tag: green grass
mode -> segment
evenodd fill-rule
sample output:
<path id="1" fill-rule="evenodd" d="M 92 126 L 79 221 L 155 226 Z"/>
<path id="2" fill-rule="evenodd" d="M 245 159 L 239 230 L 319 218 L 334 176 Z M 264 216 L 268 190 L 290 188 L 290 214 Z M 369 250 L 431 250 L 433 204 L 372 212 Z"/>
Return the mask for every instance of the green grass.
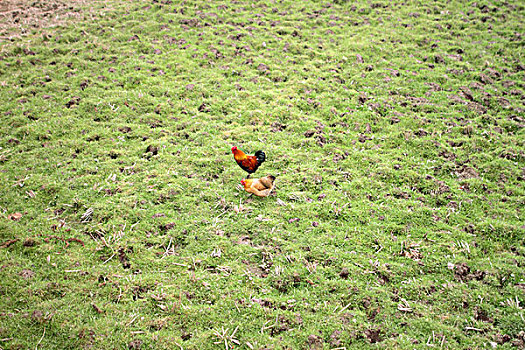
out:
<path id="1" fill-rule="evenodd" d="M 121 2 L 95 3 L 92 16 L 54 28 L 43 28 L 0 44 L 0 210 L 0 349 L 107 349 L 146 348 L 223 349 L 232 346 L 245 349 L 426 348 L 474 349 L 524 347 L 525 235 L 523 213 L 525 191 L 523 13 L 521 1 L 349 2 L 260 1 L 224 2 L 197 1 Z M 275 194 L 267 198 L 248 197 L 238 184 L 246 174 L 235 164 L 229 148 L 234 145 L 251 153 L 262 148 L 269 157 L 254 176 L 277 175 Z"/>

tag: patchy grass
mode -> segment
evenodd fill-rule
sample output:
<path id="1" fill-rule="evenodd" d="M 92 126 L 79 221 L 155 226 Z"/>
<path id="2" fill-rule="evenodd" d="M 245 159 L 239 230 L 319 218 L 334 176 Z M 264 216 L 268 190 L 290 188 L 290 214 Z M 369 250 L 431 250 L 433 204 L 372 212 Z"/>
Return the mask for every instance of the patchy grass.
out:
<path id="1" fill-rule="evenodd" d="M 129 348 L 203 349 L 242 348 L 451 348 L 524 347 L 525 249 L 523 212 L 525 167 L 524 120 L 523 3 L 512 1 L 406 3 L 386 1 L 334 2 L 257 1 L 215 2 L 96 2 L 82 21 L 37 30 L 27 27 L 23 36 L 0 43 L 0 111 L 3 123 L 0 127 L 0 281 L 0 348 Z M 265 150 L 268 160 L 255 175 L 277 175 L 275 194 L 267 198 L 249 198 L 238 184 L 245 173 L 236 165 L 229 150 L 234 144 L 247 151 Z"/>

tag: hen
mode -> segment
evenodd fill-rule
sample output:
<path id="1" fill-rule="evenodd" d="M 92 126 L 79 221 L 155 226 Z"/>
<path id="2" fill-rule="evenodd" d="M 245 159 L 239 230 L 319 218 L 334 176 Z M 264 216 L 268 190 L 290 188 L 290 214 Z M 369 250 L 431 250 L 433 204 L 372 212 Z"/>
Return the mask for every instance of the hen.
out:
<path id="1" fill-rule="evenodd" d="M 249 173 L 248 177 L 257 170 L 260 165 L 266 160 L 266 156 L 264 152 L 259 150 L 253 156 L 247 155 L 242 151 L 235 146 L 231 148 L 234 158 L 238 165 L 244 170 Z"/>
<path id="2" fill-rule="evenodd" d="M 241 184 L 244 188 L 246 192 L 253 194 L 260 197 L 265 197 L 270 194 L 274 187 L 275 176 L 270 175 L 257 179 L 242 179 Z"/>

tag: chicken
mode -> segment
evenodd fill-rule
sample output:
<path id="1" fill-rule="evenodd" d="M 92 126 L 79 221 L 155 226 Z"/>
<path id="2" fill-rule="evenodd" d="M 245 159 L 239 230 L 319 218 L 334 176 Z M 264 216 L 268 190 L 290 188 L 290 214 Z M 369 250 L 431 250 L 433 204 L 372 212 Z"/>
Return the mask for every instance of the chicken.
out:
<path id="1" fill-rule="evenodd" d="M 266 160 L 266 156 L 264 152 L 260 150 L 256 152 L 254 156 L 247 155 L 242 151 L 235 146 L 231 148 L 234 158 L 238 165 L 244 170 L 250 174 L 246 177 L 249 178 L 251 174 L 255 172 L 262 163 Z"/>
<path id="2" fill-rule="evenodd" d="M 245 191 L 260 197 L 265 197 L 270 194 L 274 187 L 275 176 L 270 175 L 257 179 L 242 179 L 240 184 L 244 187 Z"/>

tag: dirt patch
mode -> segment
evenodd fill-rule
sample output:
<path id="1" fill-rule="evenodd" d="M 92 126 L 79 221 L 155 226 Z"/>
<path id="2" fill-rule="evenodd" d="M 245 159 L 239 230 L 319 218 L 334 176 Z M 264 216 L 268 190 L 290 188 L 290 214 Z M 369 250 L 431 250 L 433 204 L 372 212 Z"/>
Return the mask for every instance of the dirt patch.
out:
<path id="1" fill-rule="evenodd" d="M 18 221 L 22 218 L 23 214 L 22 214 L 18 212 L 15 213 L 7 215 L 9 220 Z"/>
<path id="2" fill-rule="evenodd" d="M 270 130 L 273 132 L 280 132 L 284 131 L 287 127 L 287 125 L 284 125 L 278 122 L 275 122 L 271 124 L 272 129 Z"/>
<path id="3" fill-rule="evenodd" d="M 9 240 L 5 242 L 1 245 L 0 244 L 0 248 L 6 248 L 19 241 L 19 239 L 12 239 L 14 240 Z"/>
<path id="4" fill-rule="evenodd" d="M 33 239 L 34 238 L 29 237 L 24 240 L 23 245 L 25 247 L 32 247 L 38 244 L 38 242 Z"/>
<path id="5" fill-rule="evenodd" d="M 490 318 L 489 315 L 487 311 L 478 306 L 477 305 L 474 309 L 474 318 L 479 321 L 488 322 L 494 322 L 494 320 L 491 316 Z"/>
<path id="6" fill-rule="evenodd" d="M 471 268 L 465 263 L 461 263 L 454 266 L 454 274 L 456 279 L 463 282 L 473 280 L 481 281 L 485 278 L 486 274 L 486 272 L 481 270 L 477 270 L 471 273 Z"/>
<path id="7" fill-rule="evenodd" d="M 54 27 L 62 25 L 71 20 L 79 20 L 83 18 L 86 13 L 86 9 L 91 9 L 87 6 L 92 2 L 85 0 L 58 1 L 60 0 L 2 0 L 0 3 L 0 37 L 4 39 L 13 39 L 28 34 L 33 30 Z"/>
<path id="8" fill-rule="evenodd" d="M 118 252 L 119 254 L 119 260 L 121 263 L 124 269 L 128 269 L 131 268 L 131 265 L 128 258 L 126 253 L 130 253 L 133 252 L 133 248 L 131 247 L 126 250 L 124 248 L 120 248 Z"/>
<path id="9" fill-rule="evenodd" d="M 376 343 L 382 341 L 381 333 L 381 329 L 379 328 L 375 329 L 366 329 L 364 332 L 364 336 L 368 339 L 371 344 Z"/>
<path id="10" fill-rule="evenodd" d="M 316 335 L 310 335 L 307 340 L 308 348 L 313 350 L 322 349 L 323 347 L 323 341 L 321 337 Z"/>
<path id="11" fill-rule="evenodd" d="M 340 330 L 336 330 L 331 334 L 330 339 L 330 343 L 331 347 L 335 347 L 337 348 L 341 346 L 341 340 L 340 338 L 342 334 L 342 331 Z"/>
<path id="12" fill-rule="evenodd" d="M 140 349 L 142 345 L 142 341 L 138 339 L 131 341 L 128 345 L 128 349 Z"/>
<path id="13" fill-rule="evenodd" d="M 23 279 L 30 279 L 34 277 L 36 273 L 31 270 L 27 269 L 23 269 L 19 274 Z"/>
<path id="14" fill-rule="evenodd" d="M 456 175 L 461 179 L 479 178 L 479 176 L 478 172 L 474 169 L 470 167 L 466 166 L 463 166 L 462 168 L 457 171 L 456 170 Z"/>

